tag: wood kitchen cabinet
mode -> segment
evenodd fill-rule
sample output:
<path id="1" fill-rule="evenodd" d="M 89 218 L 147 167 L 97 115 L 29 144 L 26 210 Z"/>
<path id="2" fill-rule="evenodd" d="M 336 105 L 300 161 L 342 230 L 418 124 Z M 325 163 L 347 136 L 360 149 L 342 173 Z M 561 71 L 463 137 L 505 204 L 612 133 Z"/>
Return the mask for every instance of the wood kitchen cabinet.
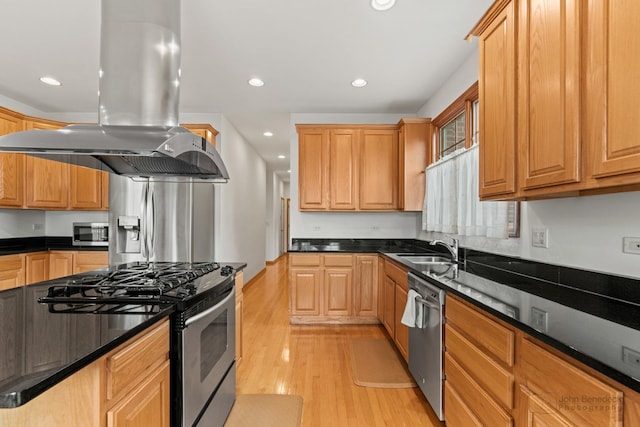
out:
<path id="1" fill-rule="evenodd" d="M 360 173 L 359 190 L 359 209 L 364 210 L 398 210 L 398 134 L 396 129 L 365 129 L 362 132 L 359 157 L 359 169 Z"/>
<path id="2" fill-rule="evenodd" d="M 38 252 L 36 253 L 31 253 L 25 254 L 26 274 L 26 284 L 31 284 L 48 280 L 49 278 L 49 252 Z"/>
<path id="3" fill-rule="evenodd" d="M 356 286 L 354 286 L 354 315 L 357 317 L 376 318 L 378 313 L 378 255 L 368 255 L 363 254 L 355 256 L 355 280 Z"/>
<path id="4" fill-rule="evenodd" d="M 382 321 L 383 325 L 393 340 L 400 353 L 407 362 L 408 359 L 408 339 L 409 331 L 407 326 L 401 323 L 401 319 L 406 305 L 408 293 L 408 270 L 388 259 L 385 259 L 384 266 L 383 290 L 382 295 L 384 301 L 382 309 L 383 311 Z"/>
<path id="5" fill-rule="evenodd" d="M 485 199 L 503 195 L 514 195 L 516 188 L 516 39 L 514 5 L 510 2 L 497 2 L 486 15 L 495 17 L 488 22 L 481 22 L 475 33 L 478 37 L 479 65 L 479 141 L 479 195 Z"/>
<path id="6" fill-rule="evenodd" d="M 16 254 L 14 255 L 8 255 L 0 256 L 0 290 L 9 289 L 25 285 L 25 264 L 24 255 L 20 254 Z"/>
<path id="7" fill-rule="evenodd" d="M 599 194 L 640 189 L 640 144 L 635 136 L 640 128 L 634 115 L 640 107 L 640 85 L 636 84 L 635 71 L 640 64 L 640 38 L 634 28 L 640 18 L 640 7 L 636 2 L 553 0 L 497 0 L 470 34 L 479 36 L 480 166 L 480 195 L 482 199 L 521 200 Z"/>
<path id="8" fill-rule="evenodd" d="M 49 208 L 66 209 L 69 205 L 69 171 L 70 165 L 60 162 L 38 158 L 31 156 L 27 156 L 25 170 L 26 198 L 25 207 L 42 209 Z M 55 130 L 64 126 L 64 123 L 48 121 L 42 119 L 26 118 L 25 125 L 25 130 Z"/>
<path id="9" fill-rule="evenodd" d="M 511 328 L 471 307 L 456 297 L 449 294 L 447 298 L 446 313 L 444 366 L 446 376 L 445 392 L 452 395 L 457 404 L 450 406 L 445 403 L 445 418 L 452 427 L 468 425 L 448 421 L 462 419 L 465 423 L 469 419 L 479 420 L 483 425 L 500 426 L 512 426 L 513 420 L 515 375 L 513 371 L 515 348 L 515 331 Z M 459 406 L 467 415 L 463 416 L 451 412 Z"/>
<path id="10" fill-rule="evenodd" d="M 69 193 L 69 205 L 71 209 L 80 210 L 101 210 L 106 199 L 107 206 L 103 206 L 108 209 L 108 173 L 92 169 L 71 165 L 69 168 L 70 184 Z M 106 192 L 106 198 L 103 192 Z M 105 186 L 105 179 L 107 184 Z"/>
<path id="11" fill-rule="evenodd" d="M 429 151 L 430 119 L 407 119 L 396 125 L 296 125 L 299 136 L 298 154 L 299 210 L 304 211 L 376 211 L 421 210 L 424 193 L 424 177 L 421 173 L 428 163 Z M 402 142 L 399 142 L 399 132 L 402 132 Z"/>
<path id="12" fill-rule="evenodd" d="M 193 133 L 197 135 L 206 140 L 214 147 L 216 146 L 216 138 L 219 132 L 209 124 L 182 124 L 181 126 L 189 130 Z"/>
<path id="13" fill-rule="evenodd" d="M 580 55 L 581 49 L 580 36 L 583 32 L 581 27 L 580 8 L 583 2 L 572 0 L 528 0 L 518 2 L 518 106 L 518 152 L 521 189 L 525 190 L 580 181 Z"/>
<path id="14" fill-rule="evenodd" d="M 49 280 L 74 274 L 74 264 L 75 256 L 74 251 L 49 251 Z"/>
<path id="15" fill-rule="evenodd" d="M 74 251 L 73 268 L 73 274 L 100 269 L 108 266 L 108 251 Z"/>
<path id="16" fill-rule="evenodd" d="M 319 254 L 297 253 L 290 255 L 290 267 L 289 276 L 290 296 L 289 309 L 291 323 L 335 323 L 348 324 L 377 323 L 377 255 L 343 253 L 337 254 Z"/>
<path id="17" fill-rule="evenodd" d="M 0 153 L 0 207 L 21 208 L 24 204 L 24 171 L 25 155 L 14 153 Z M 0 107 L 0 136 L 20 131 L 24 128 L 22 116 L 12 111 Z"/>
<path id="18" fill-rule="evenodd" d="M 299 206 L 300 210 L 326 210 L 329 206 L 329 153 L 328 132 L 321 128 L 302 128 L 298 127 L 299 141 L 298 151 L 299 161 L 298 174 L 299 196 Z"/>
<path id="19" fill-rule="evenodd" d="M 431 162 L 432 156 L 431 150 L 432 130 L 431 120 L 427 118 L 405 118 L 400 120 L 398 124 L 399 162 L 398 200 L 399 208 L 404 211 L 422 211 L 423 207 L 426 181 L 424 171 Z"/>
<path id="20" fill-rule="evenodd" d="M 586 166 L 594 187 L 640 183 L 640 140 L 637 136 L 640 131 L 640 123 L 637 119 L 637 112 L 640 108 L 640 86 L 637 82 L 637 71 L 640 66 L 640 37 L 637 31 L 637 24 L 640 20 L 640 3 L 629 1 L 624 2 L 609 0 L 586 2 L 586 9 L 585 74 L 585 130 L 584 139 L 587 149 L 587 157 Z"/>

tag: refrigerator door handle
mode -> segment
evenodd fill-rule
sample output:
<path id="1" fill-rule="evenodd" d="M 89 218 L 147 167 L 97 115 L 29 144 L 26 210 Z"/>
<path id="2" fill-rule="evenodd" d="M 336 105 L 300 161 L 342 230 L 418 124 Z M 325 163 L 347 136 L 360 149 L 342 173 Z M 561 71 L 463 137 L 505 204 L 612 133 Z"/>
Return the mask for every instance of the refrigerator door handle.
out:
<path id="1" fill-rule="evenodd" d="M 149 185 L 147 213 L 148 217 L 148 230 L 147 237 L 148 241 L 147 245 L 150 259 L 154 257 L 155 251 L 155 224 L 156 217 L 155 206 L 155 198 L 153 185 Z"/>
<path id="2" fill-rule="evenodd" d="M 147 243 L 147 235 L 148 233 L 147 220 L 148 200 L 149 184 L 147 180 L 143 185 L 142 195 L 141 202 L 141 210 L 140 214 L 141 218 L 141 237 L 140 235 L 142 257 L 147 261 L 149 253 Z"/>

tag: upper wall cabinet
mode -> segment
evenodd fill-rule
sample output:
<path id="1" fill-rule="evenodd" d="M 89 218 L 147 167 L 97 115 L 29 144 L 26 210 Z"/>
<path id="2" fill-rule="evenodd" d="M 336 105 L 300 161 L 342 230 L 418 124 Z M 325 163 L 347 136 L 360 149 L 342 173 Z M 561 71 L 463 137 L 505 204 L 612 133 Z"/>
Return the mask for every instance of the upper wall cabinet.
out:
<path id="1" fill-rule="evenodd" d="M 516 80 L 515 57 L 515 25 L 513 4 L 509 3 L 503 10 L 499 11 L 493 20 L 487 23 L 479 35 L 479 63 L 480 67 L 478 87 L 480 116 L 479 131 L 480 146 L 479 185 L 479 194 L 484 197 L 496 195 L 514 194 L 516 189 L 515 175 L 516 167 L 515 145 L 516 141 L 515 115 L 516 109 L 515 84 Z"/>
<path id="2" fill-rule="evenodd" d="M 21 207 L 24 203 L 24 171 L 25 155 L 14 153 L 2 153 L 0 156 L 0 207 Z M 18 114 L 8 110 L 0 109 L 0 136 L 20 131 L 24 128 L 22 117 Z"/>
<path id="3" fill-rule="evenodd" d="M 298 125 L 299 143 L 299 208 L 303 211 L 370 211 L 421 210 L 424 196 L 424 170 L 428 164 L 430 150 L 428 142 L 431 134 L 430 119 L 406 119 L 395 125 Z"/>
<path id="4" fill-rule="evenodd" d="M 586 111 L 585 130 L 585 140 L 589 149 L 587 163 L 589 177 L 595 180 L 594 186 L 610 185 L 640 182 L 640 121 L 637 116 L 640 109 L 640 85 L 637 74 L 640 67 L 640 36 L 636 28 L 640 20 L 640 2 L 631 1 L 601 0 L 588 2 L 587 21 L 585 68 L 585 107 Z"/>
<path id="5" fill-rule="evenodd" d="M 480 194 L 483 199 L 528 199 L 582 195 L 640 189 L 640 142 L 637 136 L 640 129 L 640 123 L 635 117 L 640 109 L 640 85 L 636 84 L 635 73 L 640 64 L 640 37 L 634 28 L 640 17 L 640 6 L 637 2 L 556 0 L 497 0 L 470 34 L 479 36 L 480 136 L 481 157 L 480 172 Z"/>
<path id="6" fill-rule="evenodd" d="M 216 147 L 216 137 L 219 132 L 209 124 L 182 124 L 182 126 L 188 129 L 193 133 L 198 135 L 208 141 L 212 146 Z"/>

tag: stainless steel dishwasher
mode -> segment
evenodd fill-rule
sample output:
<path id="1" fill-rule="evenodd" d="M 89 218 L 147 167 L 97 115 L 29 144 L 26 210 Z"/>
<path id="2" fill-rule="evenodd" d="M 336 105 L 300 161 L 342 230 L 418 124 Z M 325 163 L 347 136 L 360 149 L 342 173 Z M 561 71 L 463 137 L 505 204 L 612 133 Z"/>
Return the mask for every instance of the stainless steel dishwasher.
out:
<path id="1" fill-rule="evenodd" d="M 409 272 L 408 277 L 409 290 L 415 291 L 419 295 L 415 296 L 415 326 L 409 328 L 409 370 L 439 419 L 444 421 L 442 400 L 443 392 L 442 376 L 443 368 L 443 342 L 442 337 L 445 291 Z"/>

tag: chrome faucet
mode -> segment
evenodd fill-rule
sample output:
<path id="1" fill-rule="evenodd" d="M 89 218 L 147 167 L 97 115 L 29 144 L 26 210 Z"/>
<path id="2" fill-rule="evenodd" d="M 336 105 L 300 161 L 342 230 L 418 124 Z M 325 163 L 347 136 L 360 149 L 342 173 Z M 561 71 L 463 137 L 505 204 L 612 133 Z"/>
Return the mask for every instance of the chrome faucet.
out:
<path id="1" fill-rule="evenodd" d="M 435 245 L 440 244 L 446 248 L 451 254 L 452 256 L 452 260 L 457 263 L 458 259 L 458 253 L 459 247 L 458 240 L 454 238 L 451 245 L 446 243 L 445 241 L 437 239 L 430 242 L 428 243 L 431 245 Z"/>

